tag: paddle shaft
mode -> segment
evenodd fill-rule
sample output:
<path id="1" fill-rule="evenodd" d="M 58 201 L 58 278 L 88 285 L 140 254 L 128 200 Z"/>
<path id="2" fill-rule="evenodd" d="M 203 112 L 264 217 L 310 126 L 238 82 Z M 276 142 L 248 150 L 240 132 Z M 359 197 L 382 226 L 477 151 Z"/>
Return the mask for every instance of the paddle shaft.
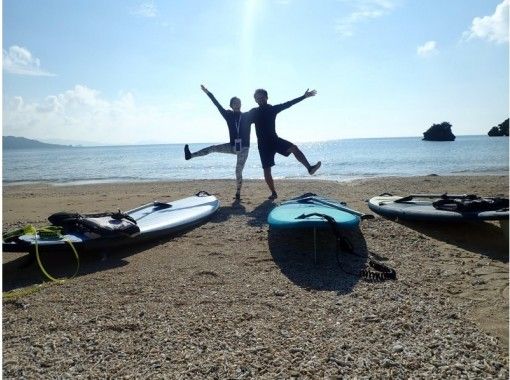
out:
<path id="1" fill-rule="evenodd" d="M 413 194 L 399 198 L 399 199 L 394 200 L 395 203 L 402 203 L 410 201 L 415 198 L 438 199 L 473 199 L 478 198 L 478 196 L 471 194 L 459 194 L 449 195 L 446 193 L 442 194 Z"/>
<path id="2" fill-rule="evenodd" d="M 445 199 L 452 198 L 466 198 L 470 196 L 471 195 L 465 194 L 460 195 L 462 194 L 455 195 L 457 194 L 451 195 L 449 195 L 446 193 L 442 194 L 412 194 L 407 197 L 420 198 L 447 198 Z"/>

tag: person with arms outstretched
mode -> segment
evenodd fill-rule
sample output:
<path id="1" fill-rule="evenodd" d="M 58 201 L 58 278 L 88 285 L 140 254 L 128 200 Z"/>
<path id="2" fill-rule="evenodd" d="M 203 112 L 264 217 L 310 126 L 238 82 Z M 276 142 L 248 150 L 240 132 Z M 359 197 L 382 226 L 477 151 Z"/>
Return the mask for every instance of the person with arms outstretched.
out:
<path id="1" fill-rule="evenodd" d="M 236 188 L 235 199 L 239 201 L 242 187 L 242 174 L 249 152 L 251 127 L 251 123 L 248 121 L 247 114 L 240 111 L 241 107 L 241 100 L 236 97 L 232 97 L 230 101 L 230 106 L 232 110 L 225 110 L 210 91 L 202 84 L 201 89 L 205 92 L 218 109 L 220 113 L 226 121 L 228 127 L 230 140 L 229 143 L 214 145 L 204 148 L 192 154 L 187 143 L 184 148 L 185 157 L 186 161 L 192 158 L 206 155 L 212 153 L 222 153 L 235 154 L 237 158 L 236 168 L 235 172 L 236 176 Z"/>
<path id="2" fill-rule="evenodd" d="M 258 147 L 265 180 L 272 194 L 267 198 L 272 200 L 277 198 L 277 193 L 275 189 L 271 171 L 271 167 L 275 165 L 274 156 L 278 153 L 287 157 L 292 153 L 299 162 L 305 166 L 311 176 L 318 170 L 321 165 L 321 160 L 314 165 L 310 165 L 307 159 L 300 149 L 294 144 L 286 140 L 279 137 L 276 132 L 275 120 L 278 113 L 307 98 L 316 95 L 316 90 L 309 91 L 308 88 L 302 96 L 287 102 L 276 105 L 271 105 L 267 103 L 268 97 L 267 91 L 263 89 L 257 89 L 254 94 L 254 99 L 259 106 L 249 111 L 249 121 L 255 124 L 256 133 L 258 141 Z"/>

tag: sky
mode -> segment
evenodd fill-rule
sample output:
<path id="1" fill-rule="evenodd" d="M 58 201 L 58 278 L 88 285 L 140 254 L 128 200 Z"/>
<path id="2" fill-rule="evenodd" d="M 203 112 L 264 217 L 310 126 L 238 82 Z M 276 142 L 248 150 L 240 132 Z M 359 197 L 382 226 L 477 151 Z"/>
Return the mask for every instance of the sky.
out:
<path id="1" fill-rule="evenodd" d="M 318 94 L 277 115 L 277 134 L 293 143 L 352 138 L 419 136 L 433 124 L 449 121 L 455 135 L 486 134 L 490 128 L 504 121 L 509 113 L 509 0 L 217 0 L 213 1 L 191 0 L 2 0 L 2 104 L 3 134 L 53 142 L 74 143 L 117 144 L 225 142 L 229 139 L 226 124 L 217 110 L 200 88 L 203 83 L 226 109 L 232 96 L 241 98 L 243 112 L 257 106 L 253 98 L 254 89 L 261 88 L 268 90 L 270 104 L 278 104 L 299 97 L 308 89 L 316 89 Z"/>

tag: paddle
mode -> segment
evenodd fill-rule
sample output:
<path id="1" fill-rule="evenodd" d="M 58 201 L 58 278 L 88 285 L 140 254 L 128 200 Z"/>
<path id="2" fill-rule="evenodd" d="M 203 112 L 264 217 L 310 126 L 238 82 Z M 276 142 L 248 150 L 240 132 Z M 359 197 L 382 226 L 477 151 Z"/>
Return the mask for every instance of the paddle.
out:
<path id="1" fill-rule="evenodd" d="M 406 202 L 411 200 L 415 198 L 431 198 L 452 199 L 464 199 L 469 198 L 474 199 L 479 198 L 475 195 L 471 194 L 465 194 L 449 195 L 446 193 L 442 194 L 412 194 L 401 198 L 394 201 L 395 203 Z M 384 194 L 382 195 L 386 195 L 388 194 Z"/>

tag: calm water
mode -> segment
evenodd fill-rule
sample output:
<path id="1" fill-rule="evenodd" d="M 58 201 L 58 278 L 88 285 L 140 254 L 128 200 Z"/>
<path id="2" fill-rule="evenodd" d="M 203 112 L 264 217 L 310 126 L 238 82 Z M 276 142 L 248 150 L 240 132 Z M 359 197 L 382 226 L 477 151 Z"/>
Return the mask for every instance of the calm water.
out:
<path id="1" fill-rule="evenodd" d="M 27 182 L 82 183 L 200 179 L 217 179 L 234 178 L 235 156 L 217 153 L 184 161 L 182 144 L 160 145 L 68 148 L 57 150 L 3 150 L 3 185 Z M 383 176 L 409 176 L 435 174 L 503 174 L 509 171 L 509 148 L 508 137 L 460 136 L 453 142 L 426 142 L 417 137 L 409 138 L 362 139 L 339 140 L 324 142 L 298 144 L 311 163 L 321 159 L 323 165 L 314 178 L 318 179 L 343 181 L 359 178 Z M 273 174 L 275 178 L 310 178 L 304 168 L 291 156 L 287 158 L 277 155 Z M 244 172 L 245 179 L 263 179 L 257 147 L 253 143 Z M 208 144 L 190 144 L 192 153 Z"/>

